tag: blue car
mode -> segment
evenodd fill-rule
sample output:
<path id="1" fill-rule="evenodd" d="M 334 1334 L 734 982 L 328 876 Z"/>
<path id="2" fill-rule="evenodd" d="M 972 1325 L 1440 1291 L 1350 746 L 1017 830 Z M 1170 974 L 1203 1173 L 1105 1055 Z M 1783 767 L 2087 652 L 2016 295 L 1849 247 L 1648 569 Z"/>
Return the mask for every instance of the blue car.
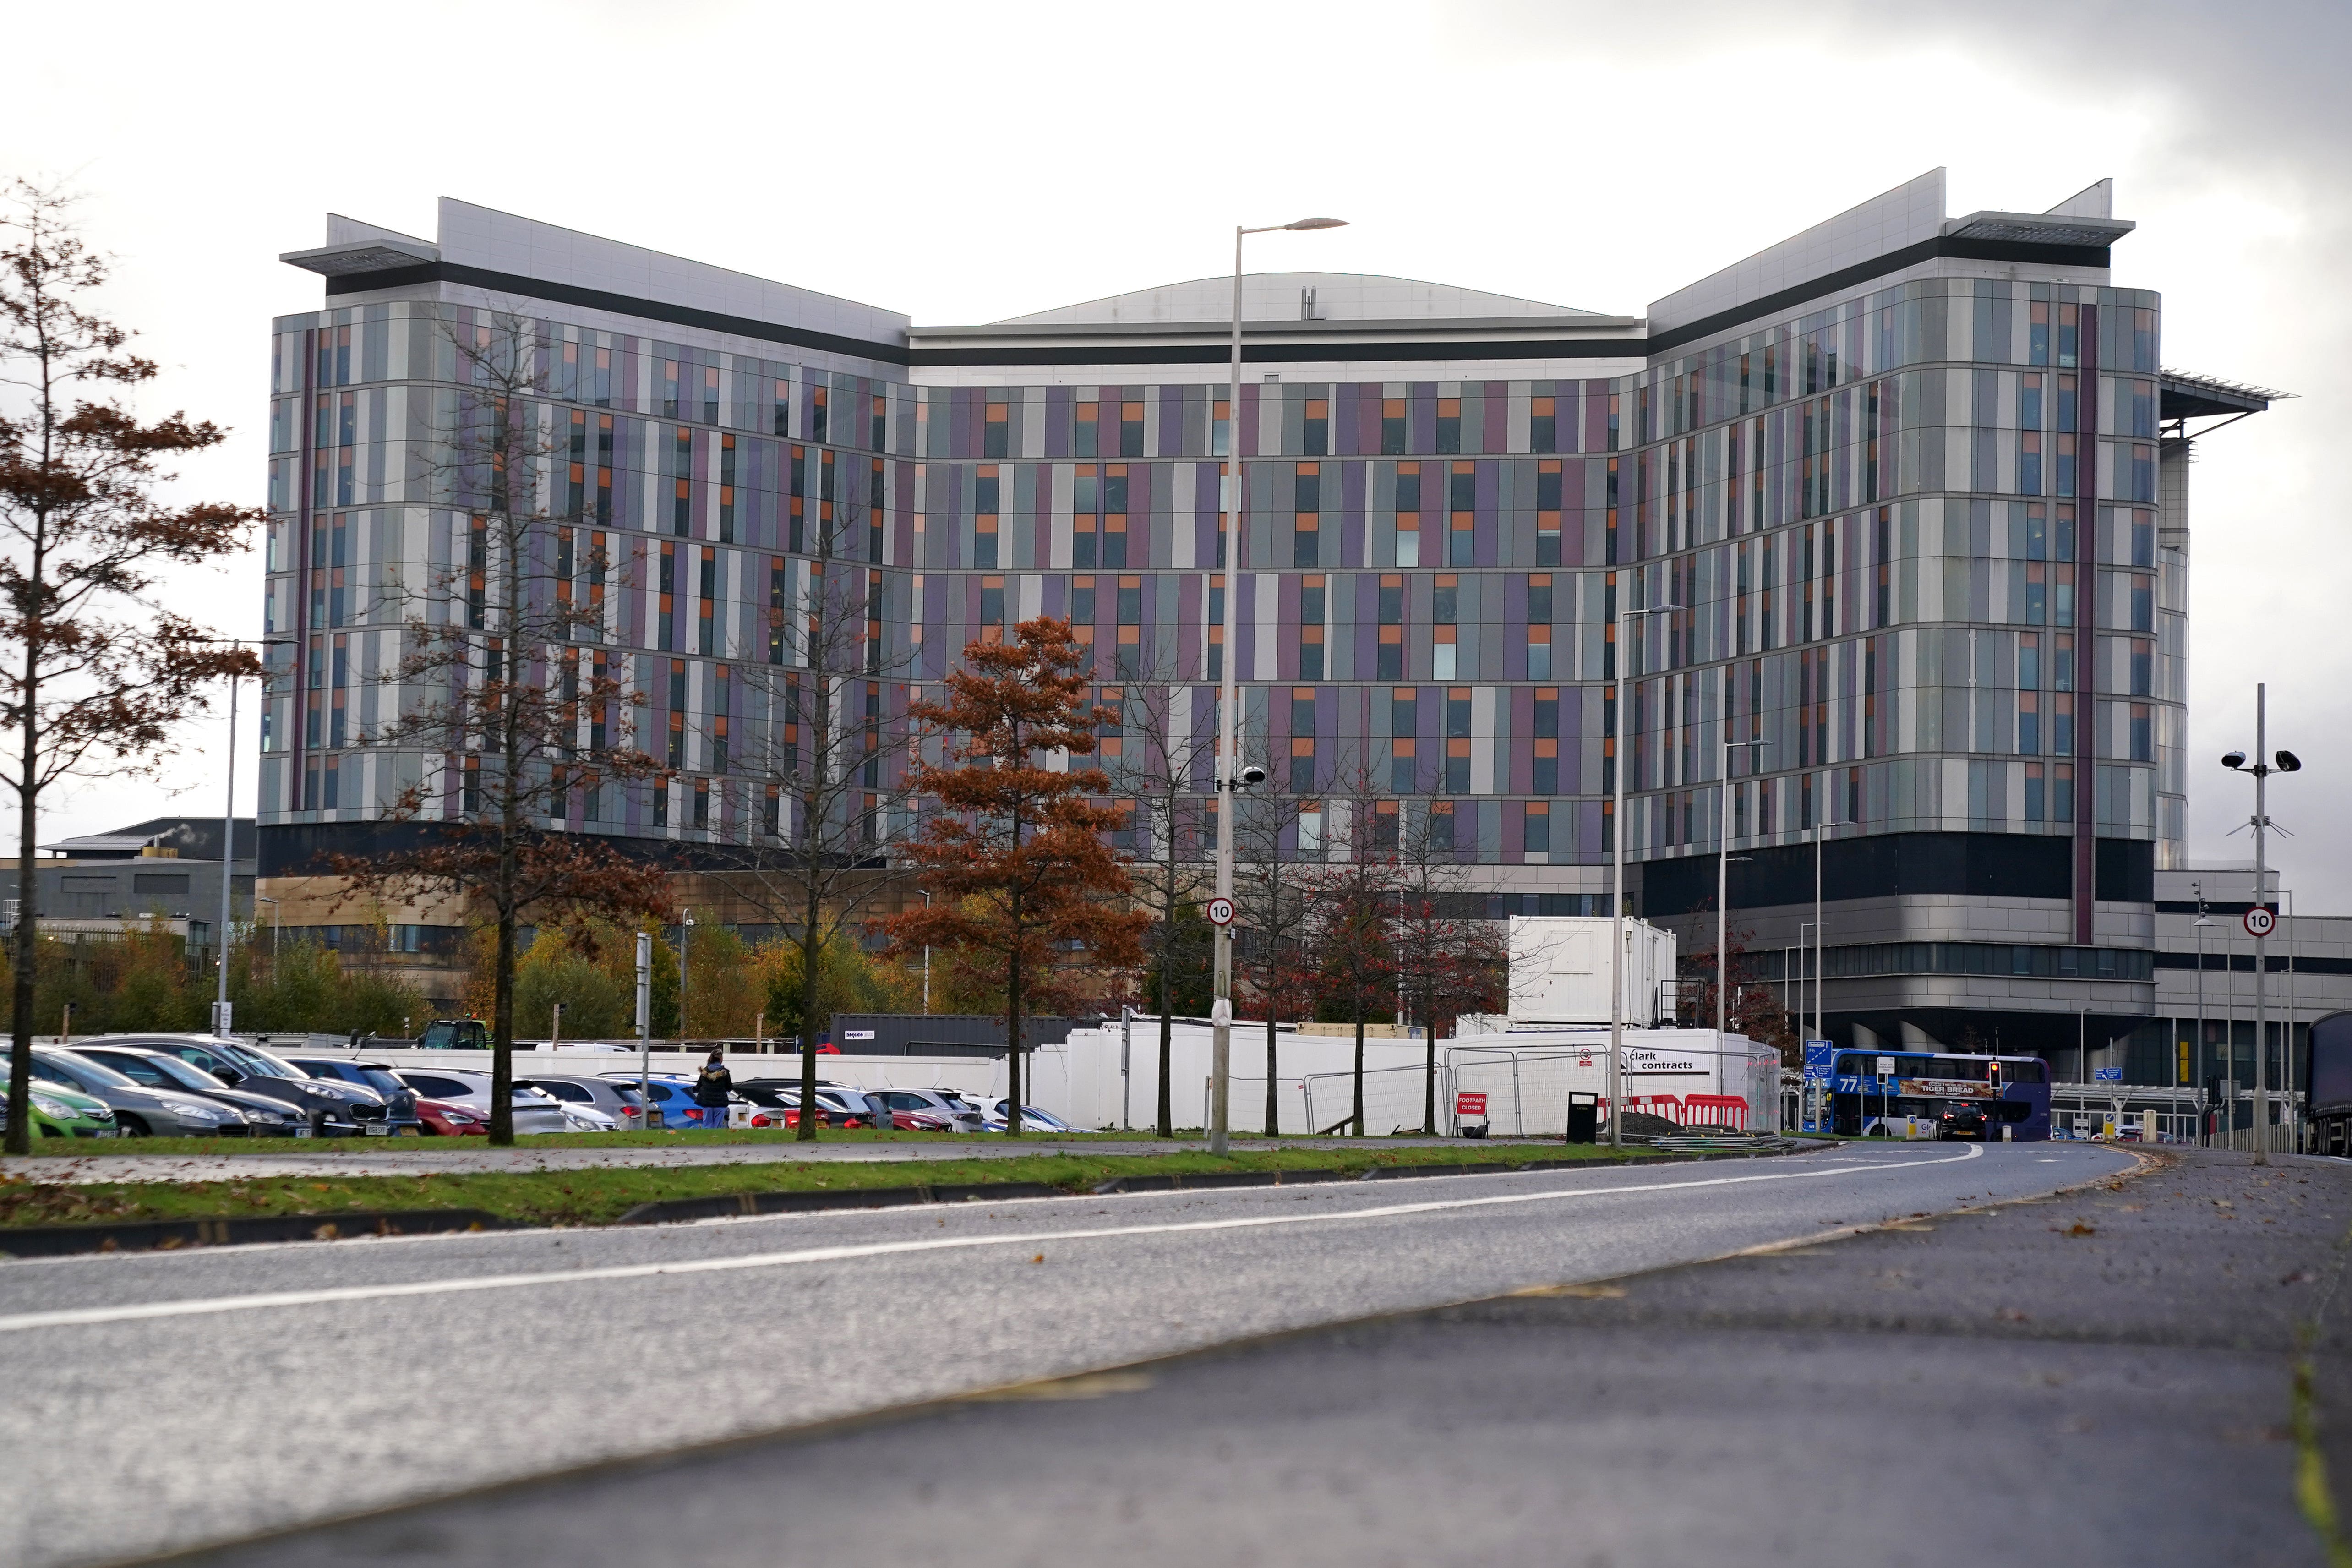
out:
<path id="1" fill-rule="evenodd" d="M 646 1092 L 649 1110 L 659 1110 L 664 1128 L 670 1130 L 721 1130 L 729 1124 L 726 1107 L 704 1108 L 693 1100 L 694 1078 L 684 1074 L 658 1073 L 646 1078 Z M 600 1076 L 613 1081 L 635 1085 L 639 1079 L 635 1073 L 606 1073 Z"/>

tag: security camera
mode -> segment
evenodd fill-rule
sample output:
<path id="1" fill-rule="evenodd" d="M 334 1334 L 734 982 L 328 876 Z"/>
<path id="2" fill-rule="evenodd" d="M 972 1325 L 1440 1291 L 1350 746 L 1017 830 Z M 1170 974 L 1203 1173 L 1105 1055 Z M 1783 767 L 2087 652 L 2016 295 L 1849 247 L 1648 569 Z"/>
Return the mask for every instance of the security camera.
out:
<path id="1" fill-rule="evenodd" d="M 2275 753 L 2277 769 L 2281 772 L 2292 772 L 2300 771 L 2302 764 L 2298 757 L 2291 752 L 2283 750 Z"/>
<path id="2" fill-rule="evenodd" d="M 1262 766 L 1253 763 L 1244 765 L 1240 773 L 1240 787 L 1250 788 L 1265 783 L 1268 775 L 1266 770 Z"/>
<path id="3" fill-rule="evenodd" d="M 2246 754 L 2241 751 L 2233 751 L 2224 754 L 2221 760 L 2222 765 L 2232 770 L 2242 769 L 2246 761 Z"/>

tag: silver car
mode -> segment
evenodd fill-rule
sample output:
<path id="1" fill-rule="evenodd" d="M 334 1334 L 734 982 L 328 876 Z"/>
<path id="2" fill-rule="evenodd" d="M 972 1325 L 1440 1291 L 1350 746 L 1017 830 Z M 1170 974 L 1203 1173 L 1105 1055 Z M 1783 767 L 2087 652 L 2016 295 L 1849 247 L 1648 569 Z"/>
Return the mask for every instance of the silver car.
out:
<path id="1" fill-rule="evenodd" d="M 523 1081 L 580 1110 L 593 1110 L 611 1118 L 618 1130 L 641 1131 L 644 1122 L 642 1102 L 635 1086 L 587 1076 L 541 1074 Z"/>
<path id="2" fill-rule="evenodd" d="M 33 1054 L 32 1079 L 94 1098 L 113 1110 L 121 1135 L 127 1137 L 159 1136 L 198 1137 L 246 1136 L 249 1130 L 245 1111 L 210 1097 L 143 1086 L 114 1068 L 68 1049 L 36 1047 Z"/>
<path id="3" fill-rule="evenodd" d="M 491 1074 L 467 1069 L 399 1068 L 393 1074 L 422 1098 L 459 1106 L 486 1123 L 490 1120 Z M 563 1102 L 547 1092 L 518 1083 L 512 1089 L 510 1100 L 513 1131 L 517 1136 L 579 1131 L 566 1112 Z"/>
<path id="4" fill-rule="evenodd" d="M 893 1112 L 915 1112 L 946 1119 L 952 1130 L 961 1132 L 982 1131 L 985 1118 L 981 1110 L 947 1090 L 891 1089 L 866 1090 L 868 1099 L 881 1101 Z"/>

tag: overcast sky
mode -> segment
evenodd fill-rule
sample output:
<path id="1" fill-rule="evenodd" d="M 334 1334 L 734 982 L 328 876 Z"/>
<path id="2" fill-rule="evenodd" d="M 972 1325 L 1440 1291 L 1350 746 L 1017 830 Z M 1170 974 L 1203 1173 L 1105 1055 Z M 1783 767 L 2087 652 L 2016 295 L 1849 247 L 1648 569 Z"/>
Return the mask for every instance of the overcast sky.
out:
<path id="1" fill-rule="evenodd" d="M 236 427 L 231 444 L 186 472 L 188 494 L 254 503 L 262 495 L 268 319 L 320 305 L 320 279 L 276 263 L 278 252 L 319 244 L 329 209 L 429 237 L 444 194 L 948 322 L 990 320 L 1223 268 L 1232 226 L 1330 212 L 1350 228 L 1261 240 L 1254 267 L 1389 272 L 1623 313 L 1931 166 L 1948 166 L 1951 211 L 2044 208 L 2103 175 L 2138 230 L 2116 247 L 2115 281 L 2164 293 L 2166 364 L 2290 389 L 2298 397 L 2200 446 L 2194 480 L 2190 857 L 2245 860 L 2249 788 L 2210 759 L 2252 739 L 2252 684 L 2270 682 L 2273 744 L 2296 749 L 2309 770 L 2273 791 L 2278 861 L 2305 911 L 2352 913 L 2352 819 L 2330 808 L 2352 763 L 2352 654 L 2343 635 L 2352 545 L 2323 484 L 2323 447 L 2352 387 L 2342 261 L 2347 221 L 2347 8 L 2297 4 L 1690 4 L 1035 5 L 443 4 L 415 0 L 399 10 L 265 5 L 22 7 L 11 21 L 9 92 L 0 99 L 0 173 L 67 180 L 85 195 L 89 230 L 120 258 L 112 306 L 170 370 L 146 408 L 178 406 Z M 88 832 L 154 815 L 220 809 L 218 718 L 159 783 L 89 784 L 54 806 L 44 833 Z M 258 554 L 175 589 L 182 605 L 241 635 L 259 629 Z"/>

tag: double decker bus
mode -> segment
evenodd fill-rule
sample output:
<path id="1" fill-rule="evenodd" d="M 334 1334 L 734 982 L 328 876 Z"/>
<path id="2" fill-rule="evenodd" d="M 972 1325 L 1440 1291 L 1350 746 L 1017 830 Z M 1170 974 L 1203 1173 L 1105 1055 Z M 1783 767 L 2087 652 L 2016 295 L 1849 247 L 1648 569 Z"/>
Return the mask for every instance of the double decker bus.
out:
<path id="1" fill-rule="evenodd" d="M 1836 1053 L 1832 1081 L 1832 1131 L 1842 1136 L 1886 1136 L 1895 1119 L 1921 1118 L 1944 1125 L 1944 1112 L 1967 1104 L 1981 1108 L 1984 1115 L 1982 1136 L 1990 1142 L 2007 1137 L 2014 1141 L 2042 1141 L 2050 1136 L 2050 1089 L 2046 1064 L 2037 1057 L 1866 1050 Z"/>

